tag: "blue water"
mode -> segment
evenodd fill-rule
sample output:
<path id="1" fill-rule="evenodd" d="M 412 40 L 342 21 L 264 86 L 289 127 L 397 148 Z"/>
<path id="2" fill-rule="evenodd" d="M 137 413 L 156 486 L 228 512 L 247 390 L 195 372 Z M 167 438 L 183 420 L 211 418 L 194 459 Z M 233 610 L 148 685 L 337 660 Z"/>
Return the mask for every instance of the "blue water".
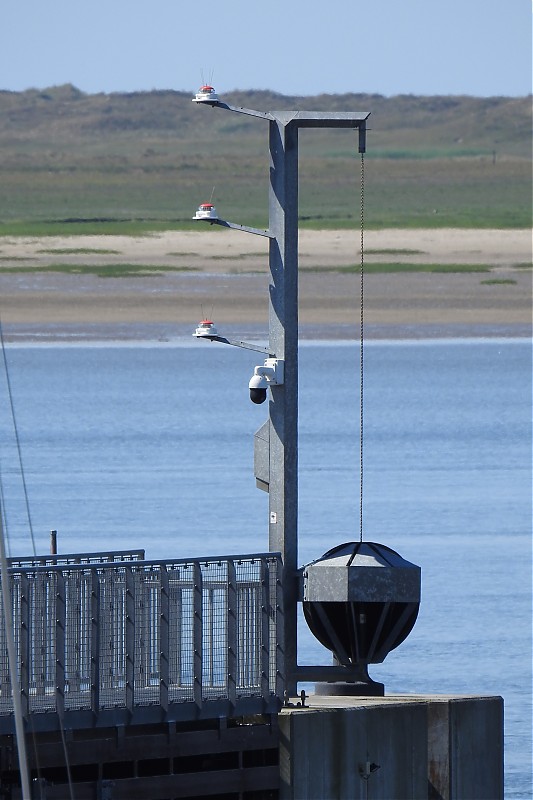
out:
<path id="1" fill-rule="evenodd" d="M 423 592 L 420 614 L 411 636 L 370 673 L 392 693 L 500 694 L 506 701 L 506 798 L 531 798 L 531 343 L 526 340 L 450 340 L 414 342 L 367 342 L 365 349 L 364 538 L 386 544 L 422 567 Z M 47 551 L 49 529 L 58 529 L 60 551 L 145 548 L 149 559 L 266 551 L 267 547 L 267 495 L 256 489 L 253 473 L 253 434 L 266 418 L 267 408 L 249 403 L 247 385 L 254 365 L 263 359 L 255 353 L 203 342 L 125 346 L 10 346 L 7 358 L 37 551 Z M 300 348 L 299 552 L 302 564 L 359 535 L 359 354 L 356 345 L 308 343 Z M 31 554 L 31 543 L 5 378 L 0 379 L 0 453 L 10 554 Z M 299 636 L 300 663 L 329 663 L 330 658 L 302 624 Z"/>

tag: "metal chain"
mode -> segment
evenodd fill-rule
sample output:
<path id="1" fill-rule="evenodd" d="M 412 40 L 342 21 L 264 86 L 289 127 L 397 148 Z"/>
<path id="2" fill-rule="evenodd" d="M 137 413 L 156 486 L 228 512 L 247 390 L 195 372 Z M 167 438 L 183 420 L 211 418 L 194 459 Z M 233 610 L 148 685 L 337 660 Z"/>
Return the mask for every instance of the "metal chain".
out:
<path id="1" fill-rule="evenodd" d="M 360 207 L 360 253 L 361 257 L 360 264 L 360 512 L 359 516 L 360 542 L 363 542 L 363 504 L 364 472 L 364 363 L 364 186 L 365 182 L 364 167 L 364 153 L 361 153 L 361 184 Z"/>

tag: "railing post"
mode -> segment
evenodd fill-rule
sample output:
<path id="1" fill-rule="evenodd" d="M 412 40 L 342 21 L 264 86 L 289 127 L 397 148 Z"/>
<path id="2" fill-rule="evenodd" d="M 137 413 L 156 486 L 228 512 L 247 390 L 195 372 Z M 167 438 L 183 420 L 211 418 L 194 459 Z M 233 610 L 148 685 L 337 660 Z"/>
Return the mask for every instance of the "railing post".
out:
<path id="1" fill-rule="evenodd" d="M 284 618 L 283 589 L 279 562 L 276 562 L 275 604 L 276 636 L 275 642 L 276 656 L 275 654 L 276 668 L 276 697 L 283 697 L 286 685 L 285 668 L 284 652 L 282 644 L 284 640 Z"/>
<path id="2" fill-rule="evenodd" d="M 20 577 L 20 638 L 19 642 L 20 654 L 20 671 L 19 675 L 20 683 L 21 705 L 22 714 L 25 720 L 28 720 L 29 708 L 29 615 L 28 579 L 26 572 L 21 572 Z M 11 585 L 13 588 L 13 579 L 11 576 Z"/>
<path id="3" fill-rule="evenodd" d="M 159 660 L 160 694 L 160 704 L 165 713 L 168 711 L 169 677 L 169 580 L 166 565 L 162 564 L 160 568 L 160 608 L 159 631 L 159 642 L 160 656 Z"/>
<path id="4" fill-rule="evenodd" d="M 193 567 L 193 699 L 199 711 L 202 706 L 203 673 L 202 668 L 203 664 L 202 639 L 202 579 L 201 568 L 199 562 L 194 562 Z"/>
<path id="5" fill-rule="evenodd" d="M 90 618 L 90 645 L 89 649 L 90 653 L 90 706 L 94 719 L 98 715 L 100 704 L 100 628 L 99 620 L 100 612 L 100 577 L 96 566 L 90 569 L 91 582 L 90 580 L 91 591 L 89 608 Z"/>
<path id="6" fill-rule="evenodd" d="M 65 645 L 66 641 L 65 630 L 66 613 L 65 592 L 65 578 L 63 572 L 57 571 L 55 574 L 56 581 L 55 592 L 55 689 L 56 711 L 62 721 L 65 708 Z"/>
<path id="7" fill-rule="evenodd" d="M 233 709 L 236 702 L 237 657 L 237 598 L 236 575 L 235 565 L 233 560 L 227 561 L 227 665 L 226 682 L 228 699 Z"/>
<path id="8" fill-rule="evenodd" d="M 181 570 L 173 570 L 169 579 L 169 596 L 172 591 L 172 607 L 169 604 L 169 623 L 172 618 L 172 625 L 169 625 L 169 661 L 171 655 L 170 648 L 172 648 L 172 657 L 170 675 L 170 682 L 175 686 L 182 688 L 184 683 L 183 668 L 183 655 L 182 651 L 184 619 L 183 616 L 183 577 L 180 578 Z M 172 581 L 172 590 L 170 588 L 170 581 Z"/>
<path id="9" fill-rule="evenodd" d="M 125 615 L 125 705 L 127 710 L 132 713 L 134 704 L 135 646 L 135 617 L 136 613 L 135 604 L 135 592 L 134 577 L 131 565 L 126 564 L 124 568 L 125 572 L 125 603 L 124 605 Z"/>
<path id="10" fill-rule="evenodd" d="M 269 617 L 270 595 L 269 589 L 270 577 L 268 560 L 264 558 L 261 561 L 261 568 L 260 572 L 261 580 L 260 592 L 261 602 L 261 616 L 260 620 L 261 628 L 261 672 L 260 676 L 261 688 L 261 694 L 264 701 L 268 700 L 270 693 L 270 649 L 269 645 L 270 633 L 270 621 Z"/>

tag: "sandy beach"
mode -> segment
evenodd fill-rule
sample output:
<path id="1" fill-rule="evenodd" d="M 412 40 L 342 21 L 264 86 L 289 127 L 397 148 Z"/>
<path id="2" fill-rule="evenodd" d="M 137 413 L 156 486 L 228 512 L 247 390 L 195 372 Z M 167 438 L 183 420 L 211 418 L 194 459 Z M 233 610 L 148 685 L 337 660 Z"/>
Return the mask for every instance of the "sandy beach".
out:
<path id="1" fill-rule="evenodd" d="M 226 335 L 266 338 L 268 328 L 268 239 L 214 226 L 193 231 L 159 233 L 139 238 L 123 236 L 85 236 L 30 238 L 5 238 L 0 240 L 0 312 L 6 341 L 44 340 L 169 340 L 189 336 L 200 318 L 211 316 Z M 486 265 L 491 272 L 407 272 L 366 274 L 364 284 L 365 335 L 371 338 L 415 338 L 427 336 L 531 336 L 532 303 L 531 232 L 526 230 L 438 230 L 371 230 L 364 235 L 365 264 L 376 262 Z M 336 268 L 361 264 L 360 237 L 356 231 L 301 231 L 299 241 L 299 322 L 301 338 L 356 338 L 359 333 L 360 307 L 360 274 L 340 272 Z M 103 277 L 95 275 L 41 271 L 53 264 L 113 266 L 118 264 L 149 265 L 152 271 L 128 277 Z"/>

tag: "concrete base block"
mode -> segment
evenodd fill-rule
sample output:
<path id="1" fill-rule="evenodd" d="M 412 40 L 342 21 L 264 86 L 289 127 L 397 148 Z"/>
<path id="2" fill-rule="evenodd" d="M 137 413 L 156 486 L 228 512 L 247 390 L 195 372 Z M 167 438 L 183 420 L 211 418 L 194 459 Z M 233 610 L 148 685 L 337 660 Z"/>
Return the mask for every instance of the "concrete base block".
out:
<path id="1" fill-rule="evenodd" d="M 329 697 L 312 695 L 306 707 L 284 708 L 279 717 L 280 739 L 280 800 L 428 800 L 500 800 L 503 796 L 503 700 L 498 697 L 443 697 L 411 696 L 376 698 Z"/>

